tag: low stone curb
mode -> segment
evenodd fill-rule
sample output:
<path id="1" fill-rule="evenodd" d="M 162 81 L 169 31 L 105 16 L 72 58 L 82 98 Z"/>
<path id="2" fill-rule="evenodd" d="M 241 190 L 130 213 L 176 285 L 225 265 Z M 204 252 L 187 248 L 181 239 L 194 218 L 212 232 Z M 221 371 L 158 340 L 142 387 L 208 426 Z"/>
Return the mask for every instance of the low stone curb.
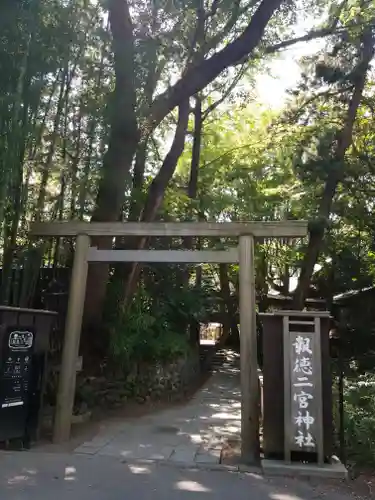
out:
<path id="1" fill-rule="evenodd" d="M 219 463 L 195 462 L 180 461 L 168 459 L 142 459 L 132 458 L 126 459 L 120 458 L 120 463 L 131 465 L 142 465 L 144 466 L 151 465 L 180 468 L 181 469 L 215 471 L 225 471 L 235 473 L 254 474 L 258 476 L 267 476 L 269 477 L 282 475 L 286 477 L 313 477 L 346 479 L 343 466 L 338 470 L 327 468 L 318 468 L 315 470 L 303 467 L 294 469 L 283 468 L 282 463 L 279 470 L 274 470 L 270 469 L 266 466 L 261 466 L 257 467 L 244 464 L 239 464 L 235 465 Z M 95 454 L 75 453 L 78 455 L 94 458 Z"/>
<path id="2" fill-rule="evenodd" d="M 214 471 L 222 471 L 246 473 L 251 473 L 259 475 L 263 475 L 261 467 L 249 466 L 242 464 L 235 465 L 216 463 L 208 463 L 186 462 L 166 459 L 121 459 L 121 463 L 132 465 L 147 465 L 170 466 L 178 468 L 187 469 L 209 470 Z"/>

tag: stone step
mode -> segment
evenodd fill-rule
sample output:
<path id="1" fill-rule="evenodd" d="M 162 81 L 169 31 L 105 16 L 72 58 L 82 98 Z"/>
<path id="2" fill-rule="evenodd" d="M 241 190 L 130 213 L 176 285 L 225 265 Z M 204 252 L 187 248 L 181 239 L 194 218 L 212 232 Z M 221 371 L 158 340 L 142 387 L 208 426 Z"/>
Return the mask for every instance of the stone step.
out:
<path id="1" fill-rule="evenodd" d="M 200 358 L 202 365 L 207 369 L 216 369 L 220 368 L 223 364 L 228 362 L 235 365 L 237 361 L 238 354 L 228 349 L 222 349 L 216 352 L 215 351 L 215 346 L 206 346 L 201 346 Z"/>

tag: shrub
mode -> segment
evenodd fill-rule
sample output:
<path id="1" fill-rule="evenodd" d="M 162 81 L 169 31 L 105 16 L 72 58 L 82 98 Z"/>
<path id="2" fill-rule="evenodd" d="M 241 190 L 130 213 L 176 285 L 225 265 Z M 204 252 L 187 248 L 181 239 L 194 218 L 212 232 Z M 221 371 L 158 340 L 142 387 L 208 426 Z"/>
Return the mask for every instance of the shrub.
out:
<path id="1" fill-rule="evenodd" d="M 156 307 L 154 302 L 141 287 L 126 312 L 119 310 L 110 323 L 111 337 L 111 353 L 115 360 L 125 369 L 131 369 L 135 364 L 144 363 L 167 362 L 188 354 L 189 348 L 188 337 L 184 331 L 178 333 L 176 326 L 172 324 L 167 314 L 168 308 L 160 304 Z"/>
<path id="2" fill-rule="evenodd" d="M 348 458 L 358 464 L 375 465 L 375 374 L 366 374 L 360 376 L 356 379 L 347 381 L 344 394 L 345 398 L 345 434 Z"/>

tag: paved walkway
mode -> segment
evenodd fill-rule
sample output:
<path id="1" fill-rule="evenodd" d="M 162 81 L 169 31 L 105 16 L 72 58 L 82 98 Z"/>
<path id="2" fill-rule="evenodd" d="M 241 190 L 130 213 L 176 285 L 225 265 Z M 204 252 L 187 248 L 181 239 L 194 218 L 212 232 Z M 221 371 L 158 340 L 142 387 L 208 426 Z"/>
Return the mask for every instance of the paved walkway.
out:
<path id="1" fill-rule="evenodd" d="M 268 479 L 256 474 L 242 474 L 226 471 L 198 470 L 154 464 L 125 463 L 112 457 L 40 452 L 0 452 L 0 500 L 144 500 L 211 500 L 227 500 L 231 498 L 238 500 L 358 500 L 358 497 L 322 488 L 318 485 L 313 486 L 296 480 L 285 478 Z"/>
<path id="2" fill-rule="evenodd" d="M 226 361 L 220 369 L 214 373 L 205 386 L 190 400 L 188 404 L 136 419 L 113 424 L 99 432 L 91 441 L 86 442 L 74 451 L 79 454 L 117 457 L 130 462 L 136 460 L 156 460 L 188 465 L 197 464 L 220 464 L 223 448 L 228 441 L 240 441 L 240 385 L 239 362 L 238 354 L 227 350 Z"/>

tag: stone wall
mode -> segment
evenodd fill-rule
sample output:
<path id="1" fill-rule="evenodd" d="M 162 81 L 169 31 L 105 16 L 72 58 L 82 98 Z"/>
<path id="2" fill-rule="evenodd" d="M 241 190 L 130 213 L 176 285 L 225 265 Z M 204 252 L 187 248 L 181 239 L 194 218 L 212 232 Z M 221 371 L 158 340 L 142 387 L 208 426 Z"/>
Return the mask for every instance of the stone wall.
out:
<path id="1" fill-rule="evenodd" d="M 201 369 L 198 351 L 168 363 L 144 364 L 135 366 L 133 370 L 125 377 L 116 377 L 116 381 L 105 376 L 83 379 L 78 382 L 75 412 L 80 413 L 84 411 L 89 407 L 101 406 L 108 407 L 120 407 L 127 401 L 136 401 L 140 403 L 151 400 L 172 399 L 182 396 L 198 384 L 201 376 Z"/>
<path id="2" fill-rule="evenodd" d="M 158 398 L 164 394 L 180 392 L 187 390 L 199 380 L 200 372 L 200 366 L 199 355 L 191 355 L 187 357 L 182 358 L 170 363 L 157 365 L 145 368 L 145 372 L 140 373 L 140 380 L 144 382 L 149 389 L 149 396 Z"/>

